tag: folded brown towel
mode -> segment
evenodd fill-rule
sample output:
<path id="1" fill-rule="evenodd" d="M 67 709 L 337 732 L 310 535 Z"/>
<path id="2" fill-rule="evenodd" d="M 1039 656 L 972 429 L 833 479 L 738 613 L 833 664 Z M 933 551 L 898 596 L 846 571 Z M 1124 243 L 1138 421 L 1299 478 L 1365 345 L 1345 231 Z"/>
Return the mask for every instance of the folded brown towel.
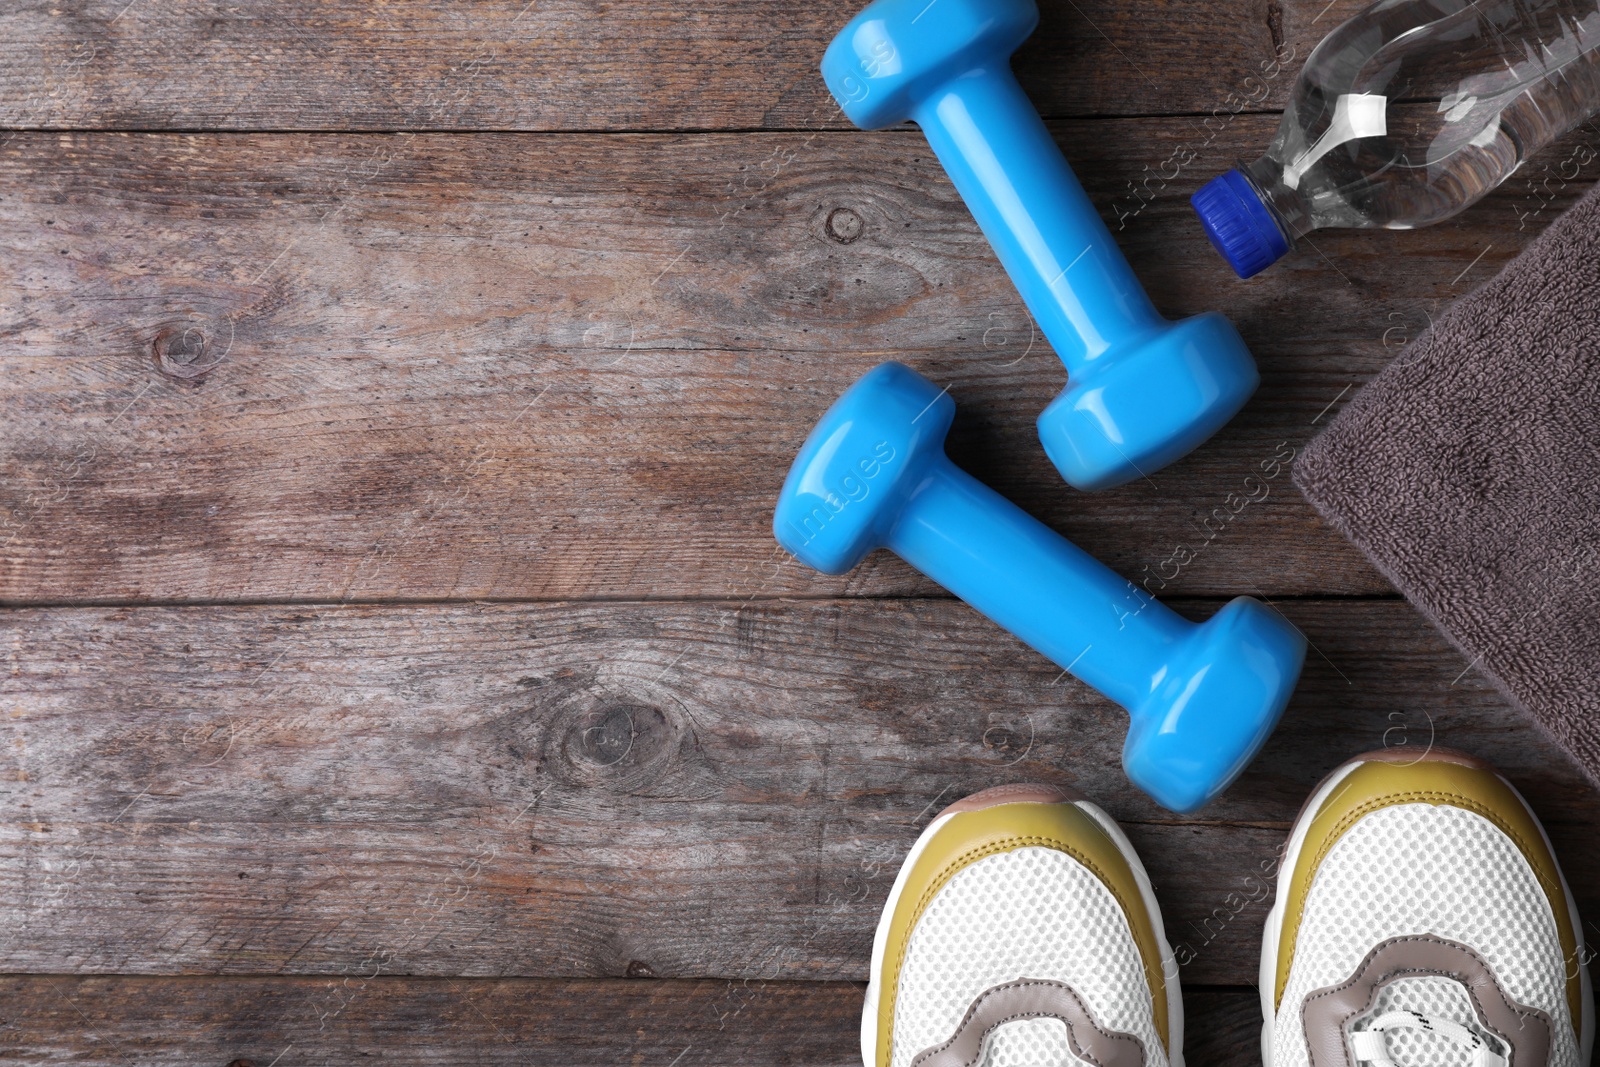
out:
<path id="1" fill-rule="evenodd" d="M 1348 404 L 1295 463 L 1294 479 L 1311 503 L 1463 651 L 1470 663 L 1551 731 L 1600 784 L 1600 189 L 1598 185 L 1490 282 L 1459 302 Z"/>

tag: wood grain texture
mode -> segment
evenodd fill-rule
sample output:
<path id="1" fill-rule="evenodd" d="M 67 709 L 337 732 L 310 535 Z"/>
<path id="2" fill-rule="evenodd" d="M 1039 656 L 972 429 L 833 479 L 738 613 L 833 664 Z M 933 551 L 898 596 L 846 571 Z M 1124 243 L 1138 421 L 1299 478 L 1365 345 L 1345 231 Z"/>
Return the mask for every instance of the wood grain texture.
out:
<path id="1" fill-rule="evenodd" d="M 1075 784 L 1122 820 L 1151 870 L 1183 968 L 1190 1064 L 1256 1062 L 1255 958 L 1278 847 L 1312 783 L 1348 754 L 1380 746 L 1446 743 L 1496 760 L 1544 818 L 1586 914 L 1600 906 L 1600 796 L 1402 602 L 1364 560 L 1319 523 L 1288 484 L 1287 457 L 1440 311 L 1506 262 L 1595 176 L 1596 130 L 1566 139 L 1461 220 L 1410 235 L 1330 233 L 1256 280 L 1238 284 L 1205 244 L 1185 202 L 1197 184 L 1267 143 L 1300 58 L 1364 0 L 1048 0 L 1016 71 L 1164 312 L 1226 311 L 1256 351 L 1266 382 L 1252 407 L 1197 455 L 1141 483 L 1095 497 L 1068 490 L 1042 458 L 1031 423 L 1065 378 L 916 130 L 850 132 L 815 73 L 820 52 L 857 0 L 650 5 L 534 0 L 245 0 L 16 0 L 0 13 L 0 604 L 0 647 L 0 992 L 0 1061 L 259 1067 L 371 1059 L 421 1064 L 851 1065 L 871 928 L 905 849 L 943 803 L 1003 780 Z M 1221 802 L 1195 817 L 1173 818 L 1129 787 L 1117 766 L 1125 716 L 885 554 L 838 580 L 784 562 L 767 529 L 776 486 L 812 421 L 851 380 L 884 358 L 902 358 L 950 386 L 961 407 L 951 455 L 1101 558 L 1200 619 L 1240 591 L 1275 597 L 1314 645 L 1300 694 L 1262 758 Z"/>
<path id="2" fill-rule="evenodd" d="M 0 683 L 4 743 L 0 777 L 0 968 L 10 972 L 608 977 L 627 976 L 862 980 L 876 917 L 905 851 L 939 806 L 998 782 L 1040 780 L 1079 787 L 1124 823 L 1150 870 L 1188 982 L 1234 985 L 1252 981 L 1276 852 L 1297 809 L 1318 778 L 1349 755 L 1386 745 L 1443 743 L 1495 759 L 1545 819 L 1584 909 L 1600 907 L 1600 858 L 1587 843 L 1600 807 L 1572 764 L 1514 713 L 1402 602 L 1286 601 L 1316 649 L 1286 721 L 1253 768 L 1216 805 L 1185 819 L 1160 810 L 1124 782 L 1118 760 L 1126 717 L 958 603 L 934 599 L 830 602 L 279 608 L 18 609 L 0 615 L 9 667 Z M 1218 605 L 1179 605 L 1197 619 Z"/>
<path id="3" fill-rule="evenodd" d="M 0 978 L 0 1049 L 16 1063 L 117 1067 L 154 1062 L 170 1067 L 221 1067 L 244 1060 L 252 1067 L 375 1061 L 390 1065 L 428 1067 L 615 1067 L 620 1064 L 690 1067 L 860 1067 L 858 1031 L 863 986 L 845 983 L 738 982 L 639 980 L 192 978 L 42 976 Z M 1260 1030 L 1260 1011 L 1254 989 L 1186 988 L 1189 1063 L 1238 1063 Z"/>
<path id="4" fill-rule="evenodd" d="M 0 15 L 0 126 L 29 128 L 218 129 L 645 130 L 807 128 L 844 125 L 816 70 L 831 36 L 863 5 L 852 0 L 803 4 L 756 0 L 641 5 L 567 0 L 471 0 L 444 5 L 418 0 L 394 0 L 376 8 L 359 0 L 304 0 L 242 4 L 215 0 L 14 0 Z M 1017 56 L 1018 77 L 1047 116 L 1194 113 L 1281 106 L 1293 71 L 1272 76 L 1274 55 L 1305 57 L 1319 36 L 1361 6 L 1360 1 L 1232 0 L 1207 4 L 1205 19 L 1175 0 L 1044 0 L 1040 28 Z"/>
<path id="5" fill-rule="evenodd" d="M 1187 985 L 1182 990 L 1186 1024 L 1184 1048 L 1186 1062 L 1197 1067 L 1213 1067 L 1219 1065 L 1250 1067 L 1260 1062 L 1260 1039 L 1262 1020 L 1259 994 L 1255 988 L 1241 989 L 1206 988 Z"/>
<path id="6" fill-rule="evenodd" d="M 160 1064 L 167 1067 L 257 1067 L 370 1062 L 423 1067 L 615 1067 L 621 1065 L 696 1067 L 858 1067 L 862 987 L 852 984 L 631 980 L 422 980 L 386 977 L 232 979 L 42 976 L 0 978 L 0 1055 L 15 1063 L 93 1065 Z M 1222 996 L 1223 1019 L 1245 994 Z"/>
<path id="7" fill-rule="evenodd" d="M 1262 363 L 1265 385 L 1245 413 L 1191 458 L 1128 487 L 1095 496 L 1071 491 L 1042 457 L 1032 420 L 1065 382 L 987 246 L 915 133 L 650 136 L 404 136 L 27 134 L 0 147 L 0 376 L 0 523 L 0 598 L 11 602 L 306 601 L 927 594 L 935 588 L 887 555 L 840 579 L 777 567 L 769 511 L 786 468 L 817 415 L 859 374 L 884 358 L 903 358 L 951 387 L 962 411 L 950 447 L 958 461 L 1123 573 L 1164 593 L 1381 593 L 1389 587 L 1292 492 L 1284 459 L 1453 298 L 1491 274 L 1572 197 L 1576 185 L 1512 186 L 1459 221 L 1413 234 L 1333 234 L 1251 283 L 1238 283 L 1205 242 L 1185 202 L 1188 190 L 1271 133 L 1268 118 L 1241 116 L 1202 141 L 1185 119 L 1067 122 L 1056 130 L 1160 306 L 1175 317 L 1220 306 L 1236 321 Z M 1180 173 L 1164 186 L 1141 177 L 1166 160 Z"/>

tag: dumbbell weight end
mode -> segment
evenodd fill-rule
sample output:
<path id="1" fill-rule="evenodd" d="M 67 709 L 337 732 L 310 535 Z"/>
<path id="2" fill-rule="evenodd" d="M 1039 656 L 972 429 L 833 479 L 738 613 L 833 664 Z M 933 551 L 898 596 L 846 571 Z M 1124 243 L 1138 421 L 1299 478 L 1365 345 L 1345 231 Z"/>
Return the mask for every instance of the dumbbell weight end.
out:
<path id="1" fill-rule="evenodd" d="M 1276 727 L 1298 677 L 1305 641 L 1278 613 L 1249 597 L 1236 598 L 1203 624 L 1192 624 L 939 454 L 930 456 L 886 538 L 885 547 L 1074 676 L 1127 709 L 1131 719 L 1122 759 L 1128 778 L 1166 808 L 1185 813 L 1206 805 L 1238 776 Z"/>
<path id="2" fill-rule="evenodd" d="M 831 41 L 820 67 L 825 80 L 847 117 L 866 129 L 882 128 L 910 119 L 918 124 L 1001 261 L 1045 337 L 1069 370 L 1068 388 L 1039 418 L 1039 433 L 1049 456 L 1070 484 L 1089 490 L 1113 487 L 1154 471 L 1192 450 L 1228 421 L 1243 405 L 1260 381 L 1252 358 L 1237 332 L 1218 314 L 1171 323 L 1158 313 L 1010 68 L 1010 55 L 1038 24 L 1034 0 L 874 0 Z"/>
<path id="3" fill-rule="evenodd" d="M 797 559 L 827 573 L 845 573 L 878 546 L 890 549 L 1061 666 L 1128 709 L 1131 722 L 1123 759 L 1130 779 L 1166 807 L 1187 812 L 1207 802 L 1228 785 L 1265 741 L 1284 709 L 1303 658 L 1304 638 L 1274 611 L 1247 597 L 1233 601 L 1203 625 L 1191 624 L 951 463 L 942 448 L 955 408 L 948 394 L 903 365 L 888 362 L 872 370 L 840 397 L 809 436 L 785 482 L 774 517 L 774 535 Z"/>

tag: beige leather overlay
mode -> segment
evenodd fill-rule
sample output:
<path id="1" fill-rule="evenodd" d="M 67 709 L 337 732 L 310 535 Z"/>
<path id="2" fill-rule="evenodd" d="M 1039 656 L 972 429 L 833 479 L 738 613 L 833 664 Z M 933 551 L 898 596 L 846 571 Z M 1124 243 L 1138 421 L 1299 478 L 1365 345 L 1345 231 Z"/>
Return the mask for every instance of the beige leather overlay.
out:
<path id="1" fill-rule="evenodd" d="M 911 868 L 892 916 L 883 964 L 878 1017 L 877 1065 L 885 1067 L 890 1063 L 898 980 L 912 930 L 939 891 L 962 869 L 989 856 L 1026 847 L 1046 847 L 1065 852 L 1094 873 L 1120 904 L 1139 950 L 1152 996 L 1155 1028 L 1165 1047 L 1169 1044 L 1167 999 L 1158 938 L 1131 867 L 1108 835 L 1090 815 L 1071 803 L 1004 803 L 977 810 L 959 812 L 937 830 Z"/>
<path id="2" fill-rule="evenodd" d="M 1071 1052 L 1080 1060 L 1102 1067 L 1144 1067 L 1146 1060 L 1144 1046 L 1134 1035 L 1103 1029 L 1075 991 L 1063 982 L 1022 979 L 993 987 L 977 997 L 950 1040 L 917 1054 L 910 1067 L 977 1067 L 987 1038 L 1000 1026 L 1017 1020 L 1050 1017 L 1059 1019 L 1065 1024 Z"/>
<path id="3" fill-rule="evenodd" d="M 1577 959 L 1576 937 L 1557 864 L 1547 847 L 1538 822 L 1509 784 L 1485 764 L 1451 757 L 1403 763 L 1375 760 L 1363 762 L 1348 774 L 1315 813 L 1291 876 L 1278 948 L 1274 1008 L 1280 1006 L 1289 974 L 1306 900 L 1317 872 L 1335 843 L 1364 816 L 1388 806 L 1418 803 L 1450 806 L 1473 812 L 1490 821 L 1515 843 L 1531 867 L 1551 906 L 1565 960 Z M 1581 1016 L 1580 968 L 1568 966 L 1567 993 L 1571 1018 L 1576 1026 Z"/>
<path id="4" fill-rule="evenodd" d="M 1466 945 L 1430 935 L 1394 938 L 1375 947 L 1346 982 L 1307 994 L 1301 1012 L 1311 1067 L 1355 1067 L 1356 1059 L 1348 1044 L 1349 1025 L 1354 1019 L 1373 1010 L 1379 990 L 1393 981 L 1410 977 L 1443 976 L 1463 984 L 1480 1024 L 1505 1042 L 1511 1049 L 1510 1062 L 1521 1067 L 1546 1067 L 1552 1038 L 1552 1021 L 1547 1013 L 1513 1003 L 1507 996 L 1486 961 Z"/>

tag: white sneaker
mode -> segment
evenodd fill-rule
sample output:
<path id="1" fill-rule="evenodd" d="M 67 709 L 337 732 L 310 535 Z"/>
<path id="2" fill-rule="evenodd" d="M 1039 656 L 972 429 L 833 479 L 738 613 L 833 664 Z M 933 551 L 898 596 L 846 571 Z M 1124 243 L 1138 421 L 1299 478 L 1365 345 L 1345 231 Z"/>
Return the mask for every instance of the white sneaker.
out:
<path id="1" fill-rule="evenodd" d="M 1290 837 L 1265 933 L 1260 978 L 1264 1019 L 1263 1056 L 1269 1067 L 1588 1067 L 1593 1035 L 1593 1005 L 1575 906 L 1539 822 L 1515 789 L 1486 764 L 1463 754 L 1434 749 L 1419 759 L 1400 748 L 1356 758 L 1326 778 L 1301 812 Z"/>
<path id="2" fill-rule="evenodd" d="M 1092 803 L 1051 787 L 1015 785 L 986 790 L 948 807 L 920 835 L 899 873 L 877 929 L 862 1025 L 862 1054 L 868 1067 L 1181 1067 L 1182 1008 L 1173 958 L 1147 875 L 1117 824 Z"/>

